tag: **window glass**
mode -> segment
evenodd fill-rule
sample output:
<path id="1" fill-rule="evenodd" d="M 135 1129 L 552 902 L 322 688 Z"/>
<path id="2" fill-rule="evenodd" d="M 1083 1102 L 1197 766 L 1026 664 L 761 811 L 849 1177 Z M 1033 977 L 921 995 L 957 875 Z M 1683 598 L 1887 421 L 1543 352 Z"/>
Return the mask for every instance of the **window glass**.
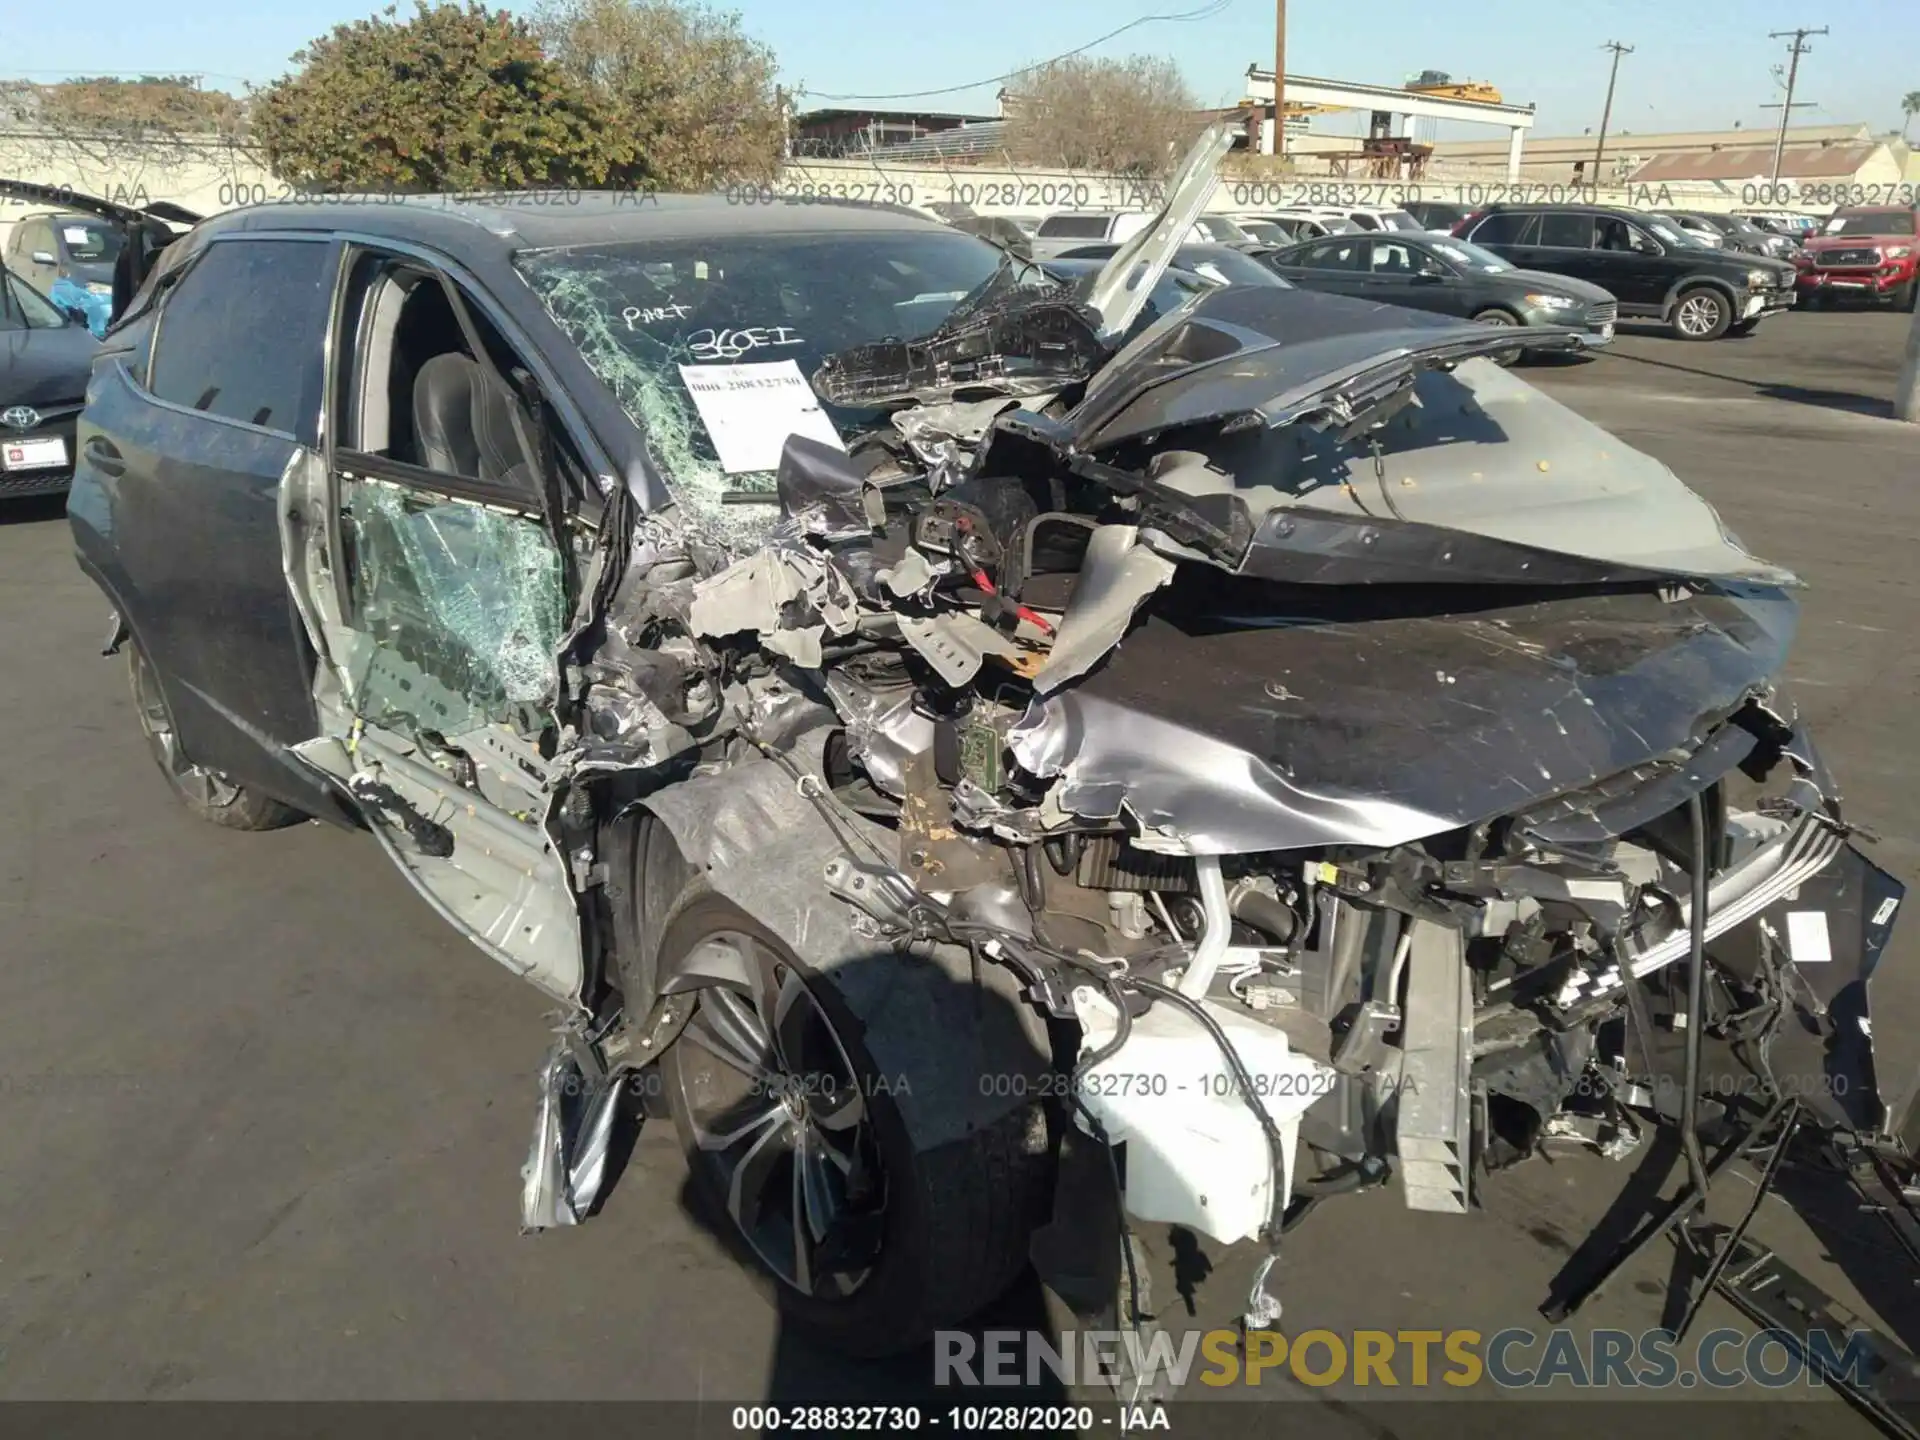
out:
<path id="1" fill-rule="evenodd" d="M 1597 227 L 1597 248 L 1607 251 L 1634 253 L 1654 253 L 1657 248 L 1654 241 L 1637 227 L 1615 217 L 1601 217 Z M 1675 238 L 1671 243 L 1682 245 L 1686 243 Z"/>
<path id="2" fill-rule="evenodd" d="M 1342 238 L 1337 240 L 1329 240 L 1309 247 L 1296 262 L 1314 269 L 1357 270 L 1364 267 L 1370 242 L 1363 238 Z"/>
<path id="3" fill-rule="evenodd" d="M 1469 238 L 1478 245 L 1513 244 L 1525 244 L 1525 236 L 1535 217 L 1524 213 L 1500 212 L 1488 216 L 1476 227 Z"/>
<path id="4" fill-rule="evenodd" d="M 809 383 L 828 355 L 882 341 L 907 341 L 930 334 L 968 295 L 1016 285 L 1056 289 L 1060 282 L 972 235 L 949 229 L 916 228 L 867 234 L 717 235 L 626 242 L 522 254 L 515 262 L 558 325 L 644 433 L 652 456 L 681 505 L 709 532 L 742 541 L 756 539 L 778 516 L 770 506 L 781 443 L 796 428 L 819 439 L 877 423 L 886 407 L 823 403 Z M 769 504 L 729 503 L 726 492 L 759 490 L 769 495 Z M 1021 362 L 1044 375 L 1046 361 Z"/>
<path id="5" fill-rule="evenodd" d="M 1540 234 L 1537 244 L 1546 247 L 1586 250 L 1592 247 L 1593 221 L 1591 216 L 1578 213 L 1547 213 L 1540 216 Z"/>
<path id="6" fill-rule="evenodd" d="M 1048 218 L 1040 226 L 1039 233 L 1042 237 L 1059 238 L 1105 238 L 1108 226 L 1108 217 L 1096 215 L 1057 215 Z"/>
<path id="7" fill-rule="evenodd" d="M 74 263 L 93 265 L 112 265 L 124 244 L 123 234 L 117 227 L 103 220 L 88 218 L 64 217 L 58 222 L 61 236 L 68 256 Z"/>
<path id="8" fill-rule="evenodd" d="M 565 599 L 559 555 L 539 522 L 469 502 L 439 499 L 384 480 L 350 480 L 343 488 L 343 531 L 353 559 L 348 576 L 355 627 L 379 638 L 374 645 L 355 648 L 348 662 L 349 684 L 357 712 L 377 723 L 453 737 L 514 720 L 525 707 L 547 703 L 558 682 L 554 654 L 566 623 Z"/>
<path id="9" fill-rule="evenodd" d="M 304 434 L 316 416 L 321 378 L 323 338 L 331 276 L 327 242 L 237 241 L 213 242 L 176 283 L 162 308 L 149 385 L 156 397 L 206 413 L 289 434 Z"/>
<path id="10" fill-rule="evenodd" d="M 1406 276 L 1418 273 L 1422 270 L 1434 268 L 1429 256 L 1404 244 L 1381 239 L 1374 242 L 1372 252 L 1372 269 L 1377 274 L 1393 276 Z"/>
<path id="11" fill-rule="evenodd" d="M 1484 273 L 1503 273 L 1513 268 L 1508 262 L 1470 242 L 1447 238 L 1434 240 L 1431 244 L 1434 250 L 1457 265 Z"/>
<path id="12" fill-rule="evenodd" d="M 1826 222 L 1824 233 L 1833 234 L 1847 232 L 1863 234 L 1912 235 L 1916 234 L 1916 212 L 1912 210 L 1890 209 L 1871 210 L 1871 209 L 1840 212 Z"/>
<path id="13" fill-rule="evenodd" d="M 0 330 L 55 329 L 64 327 L 70 322 L 51 301 L 8 271 L 4 277 L 4 293 L 0 300 Z"/>

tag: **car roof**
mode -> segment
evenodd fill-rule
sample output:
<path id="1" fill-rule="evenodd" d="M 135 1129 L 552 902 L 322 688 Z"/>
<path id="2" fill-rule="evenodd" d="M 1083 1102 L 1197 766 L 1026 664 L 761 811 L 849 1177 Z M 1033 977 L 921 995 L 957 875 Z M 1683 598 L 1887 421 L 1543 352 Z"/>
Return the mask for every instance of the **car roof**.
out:
<path id="1" fill-rule="evenodd" d="M 1658 213 L 1611 205 L 1578 203 L 1526 202 L 1496 202 L 1480 207 L 1478 212 L 1482 217 L 1496 213 L 1584 213 L 1631 220 L 1648 218 Z"/>
<path id="2" fill-rule="evenodd" d="M 738 194 L 683 195 L 646 192 L 535 191 L 496 195 L 344 196 L 251 206 L 209 217 L 195 229 L 197 238 L 271 231 L 344 232 L 424 245 L 458 257 L 580 247 L 649 240 L 860 232 L 958 233 L 938 220 L 898 206 L 848 200 L 775 196 L 766 200 L 749 187 Z"/>

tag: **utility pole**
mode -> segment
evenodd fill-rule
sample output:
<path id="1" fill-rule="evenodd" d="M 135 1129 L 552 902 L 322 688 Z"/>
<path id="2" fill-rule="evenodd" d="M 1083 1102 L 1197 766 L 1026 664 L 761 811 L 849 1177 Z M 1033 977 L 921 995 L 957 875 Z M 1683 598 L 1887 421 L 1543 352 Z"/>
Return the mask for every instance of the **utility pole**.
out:
<path id="1" fill-rule="evenodd" d="M 1770 38 L 1791 38 L 1789 67 L 1781 120 L 1776 140 L 1770 177 L 1777 187 L 1782 166 L 1785 141 L 1794 101 L 1799 58 L 1810 49 L 1805 43 L 1809 36 L 1829 34 L 1827 26 L 1817 29 L 1799 28 L 1791 31 L 1771 32 Z"/>
<path id="2" fill-rule="evenodd" d="M 1286 70 L 1286 0 L 1276 0 L 1275 66 L 1274 71 L 1274 155 L 1280 158 L 1285 152 L 1284 81 Z"/>
<path id="3" fill-rule="evenodd" d="M 1612 63 L 1601 125 L 1594 158 L 1592 183 L 1597 189 L 1602 183 L 1601 167 L 1620 61 L 1623 55 L 1633 53 L 1634 47 L 1625 45 L 1617 41 L 1609 41 L 1601 48 L 1612 51 Z"/>

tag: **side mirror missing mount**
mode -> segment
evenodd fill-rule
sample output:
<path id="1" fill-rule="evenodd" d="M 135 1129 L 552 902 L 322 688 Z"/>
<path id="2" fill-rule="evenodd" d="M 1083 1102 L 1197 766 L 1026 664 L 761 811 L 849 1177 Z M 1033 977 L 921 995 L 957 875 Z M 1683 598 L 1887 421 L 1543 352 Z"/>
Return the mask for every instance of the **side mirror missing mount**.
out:
<path id="1" fill-rule="evenodd" d="M 84 325 L 89 324 L 90 318 L 86 310 L 81 307 L 73 305 L 62 305 L 60 308 L 63 314 L 73 323 Z"/>

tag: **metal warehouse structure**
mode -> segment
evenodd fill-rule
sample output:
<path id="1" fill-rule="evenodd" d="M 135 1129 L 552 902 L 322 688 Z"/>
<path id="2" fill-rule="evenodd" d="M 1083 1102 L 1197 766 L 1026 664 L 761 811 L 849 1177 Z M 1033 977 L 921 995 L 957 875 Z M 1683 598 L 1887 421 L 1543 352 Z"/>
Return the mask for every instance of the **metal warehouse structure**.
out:
<path id="1" fill-rule="evenodd" d="M 1525 133 L 1535 125 L 1534 106 L 1459 99 L 1388 86 L 1288 75 L 1284 87 L 1285 103 L 1373 113 L 1375 117 L 1418 119 L 1498 126 L 1507 129 L 1506 168 L 1509 178 L 1519 178 Z M 1274 100 L 1274 72 L 1250 66 L 1246 73 L 1247 98 L 1257 107 L 1265 106 L 1268 113 L 1261 126 L 1261 153 L 1274 153 L 1274 130 L 1271 112 Z"/>

